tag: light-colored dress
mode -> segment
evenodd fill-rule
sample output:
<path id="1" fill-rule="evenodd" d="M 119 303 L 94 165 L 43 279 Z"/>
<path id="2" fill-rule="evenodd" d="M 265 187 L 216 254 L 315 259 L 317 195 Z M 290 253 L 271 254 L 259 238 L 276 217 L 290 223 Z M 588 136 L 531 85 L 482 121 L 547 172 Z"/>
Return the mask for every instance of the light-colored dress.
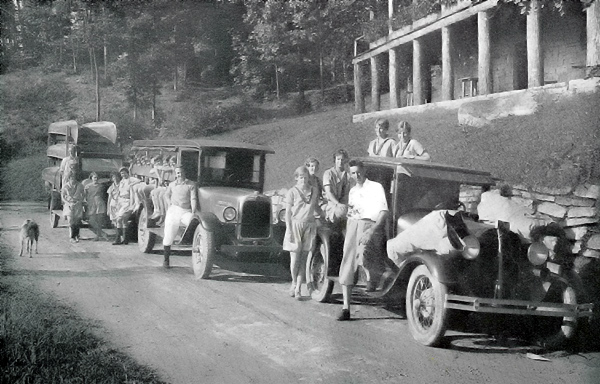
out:
<path id="1" fill-rule="evenodd" d="M 378 138 L 375 139 L 370 142 L 368 148 L 368 153 L 370 157 L 393 157 L 393 150 L 395 143 L 393 139 L 388 137 L 382 140 Z"/>
<path id="2" fill-rule="evenodd" d="M 82 184 L 78 182 L 74 181 L 72 182 L 68 182 L 62 187 L 61 194 L 63 202 L 63 215 L 70 218 L 70 222 L 75 222 L 79 220 L 83 217 L 83 211 L 84 189 Z"/>
<path id="3" fill-rule="evenodd" d="M 115 221 L 117 217 L 117 211 L 119 191 L 119 185 L 113 183 L 109 188 L 107 192 L 108 194 L 108 198 L 107 203 L 108 209 L 107 209 L 109 217 L 111 221 Z"/>
<path id="4" fill-rule="evenodd" d="M 411 157 L 409 156 L 415 157 L 423 155 L 425 151 L 424 147 L 416 140 L 412 139 L 407 143 L 401 141 L 396 144 L 393 150 L 393 154 L 395 158 L 406 157 Z"/>
<path id="5" fill-rule="evenodd" d="M 283 244 L 283 249 L 292 252 L 310 251 L 313 247 L 316 236 L 315 208 L 317 201 L 317 187 L 311 186 L 310 191 L 306 194 L 297 187 L 291 188 L 286 195 L 285 202 L 290 209 L 291 217 L 291 222 L 287 224 Z"/>
<path id="6" fill-rule="evenodd" d="M 106 213 L 107 208 L 103 196 L 102 189 L 102 185 L 93 183 L 85 186 L 85 196 L 87 203 L 87 209 L 89 215 L 102 214 Z"/>

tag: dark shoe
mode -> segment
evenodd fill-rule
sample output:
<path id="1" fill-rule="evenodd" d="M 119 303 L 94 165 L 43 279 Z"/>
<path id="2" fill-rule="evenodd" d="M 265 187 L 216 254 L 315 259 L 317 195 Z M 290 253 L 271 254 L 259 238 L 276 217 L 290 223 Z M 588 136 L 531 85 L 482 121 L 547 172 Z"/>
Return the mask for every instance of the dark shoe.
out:
<path id="1" fill-rule="evenodd" d="M 164 246 L 164 254 L 163 267 L 166 268 L 170 268 L 170 259 L 171 247 L 169 246 Z"/>
<path id="2" fill-rule="evenodd" d="M 123 244 L 121 237 L 123 231 L 121 228 L 117 228 L 117 232 L 115 240 L 112 244 L 113 245 L 118 245 Z"/>
<path id="3" fill-rule="evenodd" d="M 337 319 L 339 321 L 347 321 L 351 319 L 349 309 L 342 309 L 341 313 L 340 314 Z"/>

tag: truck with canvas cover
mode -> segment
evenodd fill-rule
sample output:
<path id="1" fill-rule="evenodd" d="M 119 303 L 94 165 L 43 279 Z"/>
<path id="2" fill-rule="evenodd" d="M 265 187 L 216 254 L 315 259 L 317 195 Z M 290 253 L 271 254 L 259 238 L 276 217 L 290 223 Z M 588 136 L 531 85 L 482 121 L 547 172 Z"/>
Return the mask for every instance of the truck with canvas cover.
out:
<path id="1" fill-rule="evenodd" d="M 62 160 L 68 156 L 72 147 L 77 148 L 75 170 L 77 181 L 82 181 L 84 185 L 89 181 L 89 176 L 93 171 L 98 174 L 99 182 L 107 189 L 110 183 L 110 174 L 118 171 L 122 164 L 122 154 L 120 145 L 117 140 L 118 132 L 115 124 L 111 122 L 93 122 L 80 125 L 74 120 L 51 123 L 48 129 L 48 145 L 47 149 L 48 167 L 42 170 L 42 178 L 49 193 L 48 200 L 48 207 L 50 211 L 50 220 L 53 228 L 57 226 L 62 212 L 61 190 L 63 177 L 60 167 Z"/>

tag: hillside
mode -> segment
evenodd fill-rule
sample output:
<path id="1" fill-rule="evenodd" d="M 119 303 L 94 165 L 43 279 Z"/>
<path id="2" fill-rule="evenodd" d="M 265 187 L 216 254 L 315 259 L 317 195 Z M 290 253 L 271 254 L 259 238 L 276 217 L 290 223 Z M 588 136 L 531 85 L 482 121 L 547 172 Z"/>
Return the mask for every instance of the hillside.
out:
<path id="1" fill-rule="evenodd" d="M 405 117 L 413 126 L 413 136 L 425 146 L 436 162 L 488 171 L 497 177 L 511 183 L 553 187 L 588 182 L 600 183 L 600 93 L 588 95 L 580 94 L 540 96 L 536 114 L 529 116 L 503 118 L 484 128 L 462 127 L 458 124 L 456 110 L 426 108 L 425 112 L 409 114 Z M 165 116 L 161 133 L 152 129 L 148 111 L 140 111 L 138 122 L 134 124 L 122 87 L 116 82 L 113 86 L 103 88 L 103 119 L 116 122 L 124 140 L 159 134 L 177 136 L 177 127 L 195 126 L 202 128 L 205 116 L 211 117 L 211 109 L 221 110 L 215 117 L 220 119 L 224 116 L 240 125 L 247 124 L 237 117 L 227 116 L 238 112 L 247 121 L 259 121 L 260 123 L 213 136 L 220 139 L 243 141 L 271 146 L 277 153 L 269 157 L 267 165 L 266 189 L 276 189 L 291 185 L 293 170 L 309 156 L 317 157 L 321 162 L 321 172 L 332 165 L 331 155 L 337 148 L 345 148 L 353 156 L 366 155 L 366 145 L 373 137 L 373 121 L 359 124 L 352 123 L 352 104 L 318 107 L 320 111 L 293 117 L 292 107 L 292 94 L 280 102 L 269 102 L 258 105 L 240 96 L 239 90 L 226 88 L 188 88 L 184 93 L 163 88 L 158 104 Z M 28 78 L 57 85 L 73 95 L 71 101 L 55 108 L 42 113 L 28 112 L 31 117 L 26 126 L 34 128 L 43 141 L 49 122 L 74 118 L 81 122 L 91 121 L 95 113 L 93 83 L 84 75 L 45 74 L 37 72 L 27 72 Z M 0 78 L 4 91 L 10 91 L 9 83 L 17 87 L 24 73 L 16 73 Z M 25 164 L 16 168 L 21 170 L 25 167 L 32 172 L 26 179 L 38 179 L 38 171 Z M 21 111 L 33 104 L 29 102 L 21 104 Z M 7 175 L 3 181 L 12 183 L 12 178 Z M 315 90 L 309 97 L 316 100 Z M 17 122 L 19 116 L 14 115 L 12 121 Z M 44 144 L 40 142 L 40 151 Z"/>
<path id="2" fill-rule="evenodd" d="M 538 101 L 540 106 L 534 115 L 521 117 L 512 116 L 494 121 L 492 125 L 484 128 L 464 128 L 458 125 L 455 111 L 439 110 L 410 115 L 407 119 L 413 126 L 413 136 L 421 142 L 431 154 L 433 161 L 488 171 L 495 176 L 510 183 L 554 187 L 585 182 L 600 182 L 600 93 L 589 95 L 576 95 L 568 97 L 555 97 Z M 223 139 L 243 141 L 271 146 L 277 153 L 268 159 L 267 189 L 276 189 L 292 184 L 293 170 L 309 156 L 314 156 L 321 160 L 321 171 L 332 165 L 331 155 L 337 148 L 346 148 L 353 157 L 366 155 L 366 145 L 373 136 L 373 121 L 363 124 L 352 124 L 352 106 L 347 104 L 342 107 L 298 117 L 276 120 L 217 136 Z"/>

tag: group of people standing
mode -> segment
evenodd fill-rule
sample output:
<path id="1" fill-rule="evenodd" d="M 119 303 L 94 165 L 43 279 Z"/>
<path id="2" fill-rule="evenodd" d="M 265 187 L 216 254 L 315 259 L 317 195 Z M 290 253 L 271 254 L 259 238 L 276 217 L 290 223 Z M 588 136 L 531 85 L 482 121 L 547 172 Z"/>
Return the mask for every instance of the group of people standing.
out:
<path id="1" fill-rule="evenodd" d="M 393 138 L 389 136 L 389 131 L 390 125 L 388 119 L 378 119 L 375 123 L 375 130 L 376 138 L 369 143 L 368 150 L 369 156 L 380 157 L 406 158 L 422 160 L 430 160 L 430 155 L 418 141 L 411 137 L 412 127 L 407 121 L 399 121 L 395 130 L 398 138 L 397 143 Z"/>
<path id="2" fill-rule="evenodd" d="M 290 296 L 301 299 L 301 288 L 305 274 L 309 271 L 305 267 L 308 254 L 314 250 L 316 238 L 322 225 L 330 226 L 335 231 L 344 232 L 343 256 L 339 273 L 339 281 L 342 286 L 343 300 L 343 308 L 337 320 L 344 321 L 350 319 L 350 305 L 356 272 L 359 266 L 363 267 L 367 281 L 366 291 L 376 291 L 378 284 L 386 279 L 386 274 L 392 275 L 397 272 L 397 268 L 385 255 L 385 225 L 389 211 L 384 189 L 381 184 L 366 178 L 364 163 L 359 160 L 350 160 L 347 152 L 341 148 L 333 154 L 334 166 L 324 172 L 322 183 L 316 174 L 319 168 L 319 162 L 314 158 L 308 158 L 303 166 L 298 167 L 294 173 L 295 185 L 289 189 L 284 200 L 286 209 L 286 231 L 283 244 L 283 249 L 290 252 L 290 269 L 292 281 L 289 291 Z M 387 157 L 398 157 L 422 160 L 430 160 L 430 156 L 419 142 L 411 138 L 411 125 L 405 121 L 398 122 L 397 128 L 398 142 L 389 137 L 389 120 L 378 119 L 375 124 L 376 139 L 370 142 L 368 148 L 368 156 Z M 314 288 L 309 276 L 306 276 L 308 295 Z"/>
<path id="3" fill-rule="evenodd" d="M 98 181 L 98 175 L 93 171 L 89 177 L 90 181 L 84 185 L 77 180 L 78 159 L 76 146 L 71 146 L 69 155 L 61 163 L 60 170 L 62 181 L 61 197 L 63 204 L 63 215 L 68 222 L 71 242 L 75 243 L 80 241 L 79 234 L 84 211 L 84 204 L 92 229 L 96 236 L 93 240 L 108 240 L 103 230 L 104 218 L 107 214 L 116 229 L 116 236 L 113 245 L 128 244 L 128 223 L 139 202 L 138 194 L 146 184 L 139 179 L 130 175 L 129 169 L 125 167 L 120 168 L 119 173 L 111 173 L 111 184 L 106 192 Z M 168 186 L 154 189 L 161 192 L 155 197 L 165 202 L 164 213 L 155 203 L 155 211 L 150 218 L 164 223 L 164 234 L 163 238 L 164 254 L 163 266 L 169 268 L 170 261 L 171 246 L 176 236 L 180 226 L 189 224 L 198 206 L 195 183 L 185 178 L 185 172 L 180 166 L 169 163 L 168 167 L 174 174 L 174 179 Z M 165 178 L 164 172 L 161 172 L 160 182 Z"/>

